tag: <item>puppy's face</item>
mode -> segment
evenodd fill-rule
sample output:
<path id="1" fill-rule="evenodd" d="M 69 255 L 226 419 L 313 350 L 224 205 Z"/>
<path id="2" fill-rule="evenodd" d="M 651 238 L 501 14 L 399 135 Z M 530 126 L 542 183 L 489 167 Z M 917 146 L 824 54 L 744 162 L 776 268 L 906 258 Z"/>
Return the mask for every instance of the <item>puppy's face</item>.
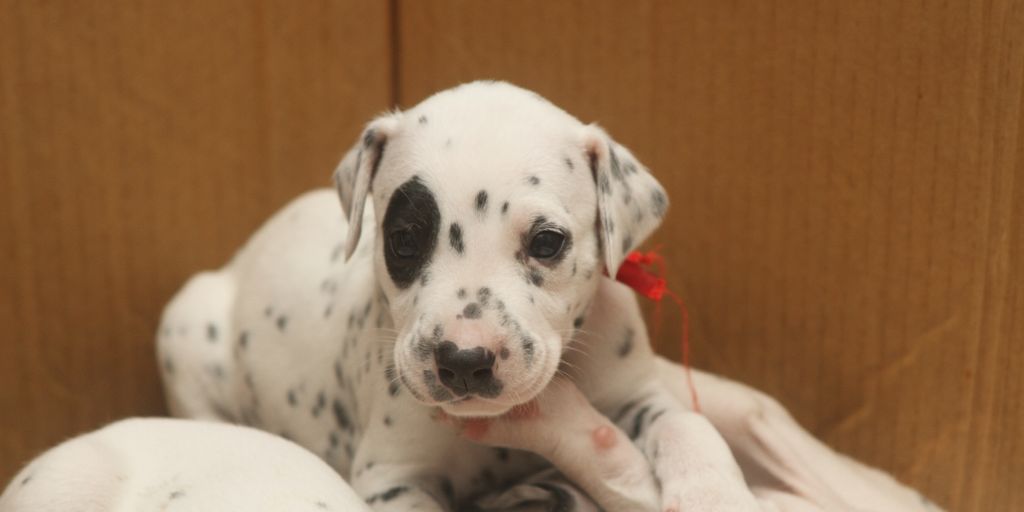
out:
<path id="1" fill-rule="evenodd" d="M 551 380 L 583 317 L 605 267 L 605 238 L 625 253 L 647 233 L 626 233 L 616 238 L 613 219 L 599 207 L 601 175 L 596 169 L 600 156 L 592 140 L 583 136 L 585 127 L 566 113 L 527 92 L 508 86 L 474 84 L 437 95 L 390 121 L 386 145 L 382 144 L 369 172 L 377 223 L 374 250 L 375 271 L 398 330 L 394 348 L 394 372 L 388 372 L 422 402 L 443 407 L 449 414 L 464 416 L 494 416 L 535 397 Z M 638 208 L 633 217 L 652 214 Z"/>

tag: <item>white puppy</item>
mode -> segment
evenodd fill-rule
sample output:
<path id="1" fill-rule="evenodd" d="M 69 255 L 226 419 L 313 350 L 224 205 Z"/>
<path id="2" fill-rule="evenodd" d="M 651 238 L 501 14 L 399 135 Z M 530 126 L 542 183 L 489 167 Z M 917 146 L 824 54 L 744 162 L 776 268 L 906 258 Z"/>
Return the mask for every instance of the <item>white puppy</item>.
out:
<path id="1" fill-rule="evenodd" d="M 369 509 L 333 470 L 322 461 L 294 444 L 259 430 L 220 423 L 164 419 L 133 419 L 122 421 L 64 443 L 50 450 L 27 466 L 12 480 L 0 498 L 0 512 L 95 512 L 234 511 L 355 512 Z"/>
<path id="2" fill-rule="evenodd" d="M 763 476 L 824 507 L 843 501 L 834 488 L 861 474 L 842 465 L 835 480 L 810 467 L 786 439 L 763 436 L 778 427 L 797 438 L 803 432 L 761 396 L 742 390 L 739 404 L 714 402 L 731 398 L 732 384 L 708 378 L 699 386 L 712 414 L 696 415 L 676 395 L 677 376 L 663 377 L 632 291 L 612 279 L 624 258 L 660 224 L 669 205 L 663 188 L 631 154 L 594 125 L 585 125 L 537 95 L 501 82 L 477 82 L 439 93 L 406 112 L 389 113 L 373 121 L 339 167 L 335 181 L 348 218 L 328 191 L 312 192 L 295 201 L 261 228 L 224 269 L 195 276 L 167 307 L 157 342 L 171 411 L 180 416 L 242 422 L 289 437 L 326 459 L 372 507 L 382 510 L 451 510 L 488 491 L 538 470 L 539 458 L 479 444 L 525 449 L 549 460 L 607 510 L 755 510 L 760 506 L 729 449 L 707 418 L 726 434 L 754 480 Z M 884 505 L 917 503 L 911 492 L 891 494 L 888 489 L 863 495 Z M 496 422 L 470 421 L 460 434 L 451 425 L 474 417 L 504 417 Z"/>

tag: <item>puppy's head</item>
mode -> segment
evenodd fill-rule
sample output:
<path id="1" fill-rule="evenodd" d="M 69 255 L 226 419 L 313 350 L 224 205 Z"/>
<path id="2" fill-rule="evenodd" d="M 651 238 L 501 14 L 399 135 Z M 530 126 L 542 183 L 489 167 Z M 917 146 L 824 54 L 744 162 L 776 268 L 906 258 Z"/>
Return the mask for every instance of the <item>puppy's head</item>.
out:
<path id="1" fill-rule="evenodd" d="M 336 182 L 350 221 L 347 255 L 352 253 L 360 237 L 362 213 L 367 197 L 371 197 L 377 223 L 374 244 L 375 271 L 398 330 L 394 351 L 394 374 L 417 399 L 460 416 L 494 416 L 535 397 L 550 381 L 585 314 L 598 282 L 604 274 L 614 276 L 623 257 L 656 228 L 668 205 L 663 188 L 630 154 L 595 126 L 583 124 L 535 94 L 501 82 L 476 82 L 437 94 L 407 112 L 388 114 L 372 122 L 336 172 Z"/>

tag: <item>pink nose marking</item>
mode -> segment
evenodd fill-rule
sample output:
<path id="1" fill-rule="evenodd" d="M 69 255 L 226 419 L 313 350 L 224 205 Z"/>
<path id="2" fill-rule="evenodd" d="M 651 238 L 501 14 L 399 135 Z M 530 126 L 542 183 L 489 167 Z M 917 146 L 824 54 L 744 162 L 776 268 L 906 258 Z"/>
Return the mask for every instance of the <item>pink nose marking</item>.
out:
<path id="1" fill-rule="evenodd" d="M 483 322 L 447 322 L 444 331 L 445 339 L 452 341 L 460 349 L 467 349 L 471 350 L 480 347 L 493 352 L 498 352 L 500 344 L 501 346 L 504 340 L 499 337 L 493 327 Z"/>
<path id="2" fill-rule="evenodd" d="M 602 425 L 593 430 L 591 436 L 594 444 L 598 451 L 603 451 L 614 447 L 617 441 L 617 437 L 615 431 L 612 427 L 606 425 Z"/>

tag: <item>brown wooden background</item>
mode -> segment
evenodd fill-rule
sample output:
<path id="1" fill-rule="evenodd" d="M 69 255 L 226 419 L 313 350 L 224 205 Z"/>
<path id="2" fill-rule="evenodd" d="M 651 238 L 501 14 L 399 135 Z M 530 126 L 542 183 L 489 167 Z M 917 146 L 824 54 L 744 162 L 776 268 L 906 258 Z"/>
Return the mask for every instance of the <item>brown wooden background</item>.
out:
<path id="1" fill-rule="evenodd" d="M 671 260 L 672 283 L 686 294 L 698 333 L 694 351 L 699 365 L 753 384 L 777 396 L 808 428 L 838 448 L 892 472 L 953 510 L 1011 510 L 1024 508 L 1024 179 L 1024 5 L 1019 1 L 751 1 L 688 0 L 676 2 L 560 1 L 278 1 L 96 2 L 0 2 L 0 412 L 0 482 L 41 448 L 118 417 L 162 412 L 151 337 L 162 305 L 191 272 L 221 264 L 261 221 L 295 193 L 321 184 L 368 117 L 395 104 L 409 107 L 433 91 L 476 78 L 503 78 L 538 91 L 585 120 L 598 120 L 660 176 L 674 200 L 669 223 L 656 235 Z M 670 328 L 663 352 L 677 355 Z"/>

